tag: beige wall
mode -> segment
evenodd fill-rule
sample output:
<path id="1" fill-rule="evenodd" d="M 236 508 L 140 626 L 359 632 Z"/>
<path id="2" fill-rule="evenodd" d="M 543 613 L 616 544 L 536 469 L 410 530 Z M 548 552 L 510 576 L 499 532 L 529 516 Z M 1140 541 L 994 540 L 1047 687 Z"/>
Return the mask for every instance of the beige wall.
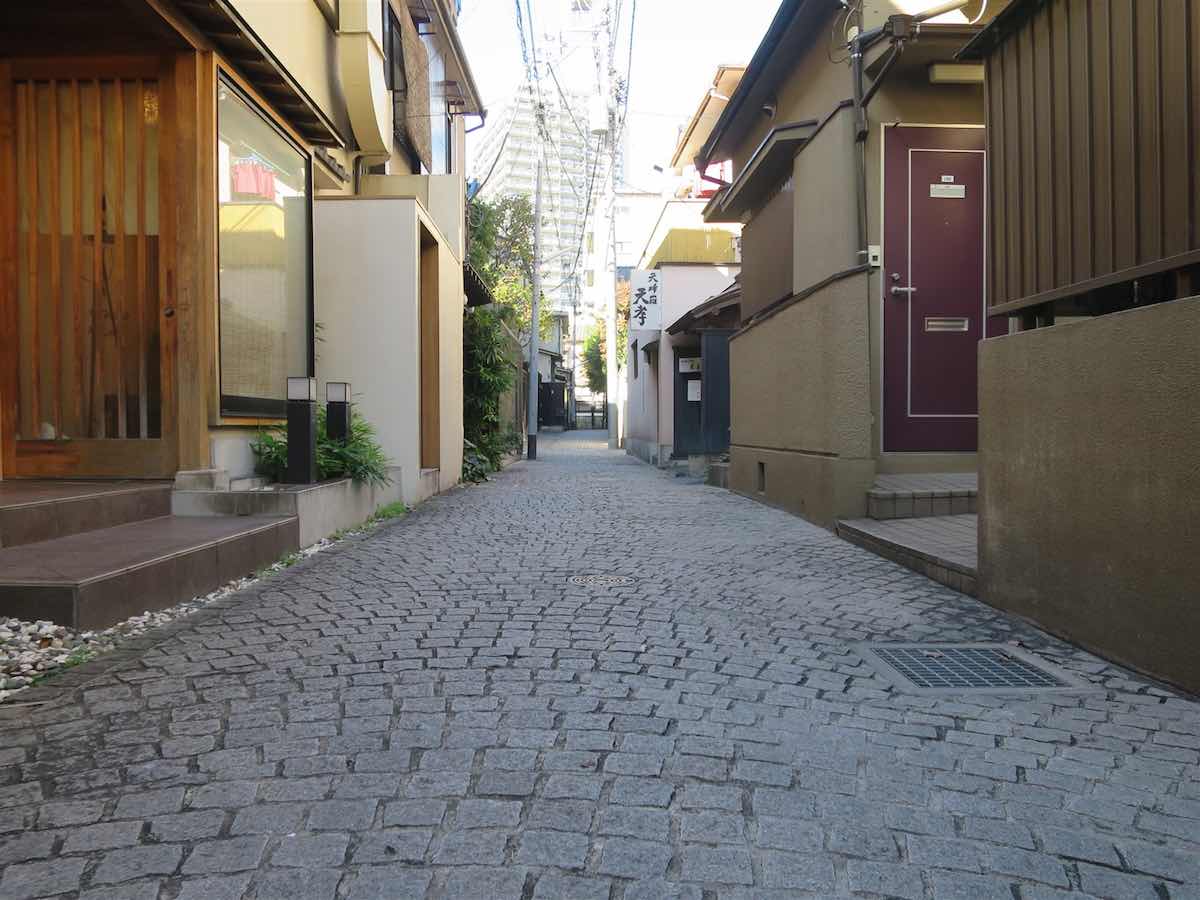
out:
<path id="1" fill-rule="evenodd" d="M 347 135 L 351 134 L 345 101 L 339 82 L 335 33 L 316 3 L 311 0 L 288 0 L 286 14 L 281 15 L 281 0 L 232 0 L 232 4 L 254 32 L 269 48 L 322 111 Z"/>
<path id="2" fill-rule="evenodd" d="M 855 275 L 834 284 L 769 316 L 756 326 L 735 335 L 730 344 L 732 437 L 730 484 L 737 491 L 756 494 L 755 462 L 770 460 L 765 499 L 827 526 L 838 517 L 865 515 L 865 493 L 875 472 L 871 451 L 871 405 L 866 335 L 865 275 Z M 826 484 L 823 479 L 832 477 L 838 482 Z"/>
<path id="3" fill-rule="evenodd" d="M 439 490 L 445 490 L 460 482 L 462 467 L 464 429 L 463 420 L 463 317 L 465 301 L 461 258 L 456 256 L 446 236 L 440 235 L 439 240 L 439 343 L 440 453 Z"/>
<path id="4" fill-rule="evenodd" d="M 987 340 L 980 355 L 980 597 L 990 604 L 1032 618 L 1045 627 L 1114 659 L 1200 692 L 1200 656 L 1195 643 L 1200 630 L 1200 511 L 1200 466 L 1196 452 L 1200 444 L 1200 297 Z"/>
<path id="5" fill-rule="evenodd" d="M 743 319 L 747 319 L 771 303 L 784 297 L 792 291 L 793 271 L 793 219 L 795 212 L 794 189 L 791 185 L 775 194 L 742 230 L 742 289 L 741 312 Z"/>
<path id="6" fill-rule="evenodd" d="M 326 380 L 351 381 L 357 411 L 371 421 L 391 462 L 402 467 L 403 499 L 410 504 L 419 501 L 429 489 L 428 480 L 420 478 L 420 361 L 418 224 L 438 237 L 440 462 L 437 489 L 445 489 L 459 481 L 462 457 L 462 326 L 463 294 L 461 265 L 418 202 L 411 198 L 327 199 L 314 203 L 314 268 L 316 319 L 323 324 L 317 369 L 322 391 Z"/>

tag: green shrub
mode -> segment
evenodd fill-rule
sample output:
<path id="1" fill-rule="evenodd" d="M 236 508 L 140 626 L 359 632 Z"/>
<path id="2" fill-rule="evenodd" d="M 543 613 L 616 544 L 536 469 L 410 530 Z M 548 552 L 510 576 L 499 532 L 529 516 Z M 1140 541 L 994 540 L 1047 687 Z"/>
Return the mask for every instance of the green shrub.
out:
<path id="1" fill-rule="evenodd" d="M 505 314 L 503 310 L 485 307 L 467 311 L 464 317 L 464 455 L 463 480 L 484 481 L 488 472 L 498 469 L 505 454 L 513 448 L 512 432 L 501 432 L 500 401 L 503 394 L 512 387 L 515 375 L 514 361 L 509 357 L 510 347 L 502 325 Z"/>
<path id="2" fill-rule="evenodd" d="M 326 433 L 326 412 L 324 406 L 319 406 L 317 418 L 317 463 L 318 477 L 323 480 L 348 477 L 357 482 L 383 487 L 392 481 L 388 471 L 389 460 L 377 440 L 373 426 L 364 417 L 352 415 L 350 434 L 345 444 L 330 439 Z M 250 446 L 257 459 L 256 471 L 278 482 L 285 479 L 287 460 L 287 434 L 285 425 L 262 430 Z"/>
<path id="3" fill-rule="evenodd" d="M 487 481 L 487 475 L 496 468 L 482 451 L 471 441 L 464 439 L 464 451 L 463 455 L 462 480 L 468 482 L 477 483 Z"/>

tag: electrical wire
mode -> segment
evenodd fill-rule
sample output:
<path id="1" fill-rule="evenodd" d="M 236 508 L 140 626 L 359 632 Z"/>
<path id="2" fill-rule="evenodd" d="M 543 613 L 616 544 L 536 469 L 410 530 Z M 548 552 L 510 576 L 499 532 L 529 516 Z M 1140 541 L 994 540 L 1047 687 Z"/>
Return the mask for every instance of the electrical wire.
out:
<path id="1" fill-rule="evenodd" d="M 587 135 L 581 126 L 571 110 L 566 96 L 553 67 L 548 61 L 547 68 L 554 82 L 561 100 L 576 129 L 585 142 L 588 140 Z"/>

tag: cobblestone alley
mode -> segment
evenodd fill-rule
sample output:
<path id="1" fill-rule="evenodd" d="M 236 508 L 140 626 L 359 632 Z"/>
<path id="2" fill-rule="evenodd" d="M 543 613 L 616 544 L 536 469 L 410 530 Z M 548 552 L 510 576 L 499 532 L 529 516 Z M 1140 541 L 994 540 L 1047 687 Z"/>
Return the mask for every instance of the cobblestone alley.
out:
<path id="1" fill-rule="evenodd" d="M 777 510 L 658 471 L 605 448 L 602 434 L 543 436 L 542 459 L 434 499 L 404 519 L 317 555 L 127 649 L 25 692 L 0 708 L 0 897 L 154 900 L 436 898 L 635 900 L 875 896 L 1023 900 L 1086 896 L 1156 900 L 1200 898 L 1200 703 L 1170 693 Z M 855 653 L 855 642 L 866 641 L 1017 641 L 1096 684 L 1092 692 L 942 696 L 899 694 Z M 575 586 L 578 573 L 629 576 L 628 586 Z"/>

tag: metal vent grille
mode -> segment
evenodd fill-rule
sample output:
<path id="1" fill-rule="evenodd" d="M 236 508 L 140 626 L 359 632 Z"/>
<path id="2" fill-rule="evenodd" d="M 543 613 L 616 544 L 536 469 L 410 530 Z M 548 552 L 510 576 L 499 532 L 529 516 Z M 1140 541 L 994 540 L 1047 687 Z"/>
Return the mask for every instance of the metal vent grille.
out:
<path id="1" fill-rule="evenodd" d="M 634 583 L 634 579 L 626 576 L 595 574 L 569 576 L 569 581 L 572 585 L 595 587 L 614 587 L 630 585 Z"/>
<path id="2" fill-rule="evenodd" d="M 861 652 L 880 672 L 906 691 L 920 693 L 1000 693 L 1042 691 L 1075 691 L 1096 689 L 1092 684 L 1059 668 L 1029 652 L 1008 644 L 865 644 L 860 646 Z"/>

